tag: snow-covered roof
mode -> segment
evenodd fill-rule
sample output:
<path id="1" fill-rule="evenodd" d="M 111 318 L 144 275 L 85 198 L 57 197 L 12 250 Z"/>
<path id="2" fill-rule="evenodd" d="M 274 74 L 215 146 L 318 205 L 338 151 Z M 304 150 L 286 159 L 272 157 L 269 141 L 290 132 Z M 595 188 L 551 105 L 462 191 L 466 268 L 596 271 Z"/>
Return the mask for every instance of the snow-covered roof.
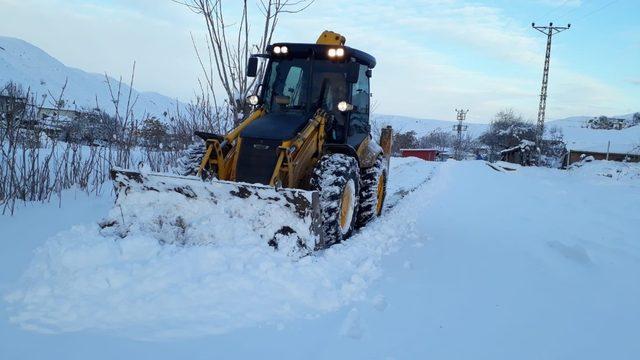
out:
<path id="1" fill-rule="evenodd" d="M 529 146 L 531 147 L 535 145 L 535 143 L 529 140 L 523 139 L 519 144 L 513 147 L 503 150 L 500 152 L 501 154 L 510 152 L 516 150 L 521 150 Z"/>

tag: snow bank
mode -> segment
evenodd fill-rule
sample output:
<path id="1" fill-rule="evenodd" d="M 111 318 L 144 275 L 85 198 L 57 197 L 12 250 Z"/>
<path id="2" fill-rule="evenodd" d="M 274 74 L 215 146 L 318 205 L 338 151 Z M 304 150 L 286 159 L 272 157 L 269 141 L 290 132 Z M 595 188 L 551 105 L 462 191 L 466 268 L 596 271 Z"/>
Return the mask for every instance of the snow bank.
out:
<path id="1" fill-rule="evenodd" d="M 96 224 L 80 225 L 54 236 L 38 249 L 18 288 L 5 295 L 5 299 L 9 304 L 10 320 L 26 329 L 51 333 L 90 330 L 115 331 L 120 335 L 146 339 L 184 337 L 225 333 L 236 329 L 264 324 L 276 325 L 288 320 L 313 317 L 366 298 L 367 287 L 381 275 L 380 262 L 385 254 L 394 249 L 399 242 L 410 241 L 416 237 L 414 216 L 407 216 L 406 204 L 400 200 L 432 174 L 437 164 L 405 159 L 393 159 L 389 186 L 389 206 L 394 208 L 347 241 L 318 254 L 297 259 L 270 247 L 257 235 L 245 232 L 234 233 L 235 224 L 227 223 L 229 239 L 198 246 L 160 245 L 156 237 L 140 231 L 130 232 L 126 238 L 104 236 Z M 190 220 L 191 213 L 185 213 L 185 221 L 200 220 L 196 215 Z M 163 206 L 162 211 L 171 211 Z"/>
<path id="2" fill-rule="evenodd" d="M 569 169 L 569 173 L 575 176 L 590 178 L 592 179 L 602 177 L 608 178 L 620 182 L 640 185 L 640 163 L 627 163 L 611 161 L 597 160 L 585 161 L 573 164 Z"/>

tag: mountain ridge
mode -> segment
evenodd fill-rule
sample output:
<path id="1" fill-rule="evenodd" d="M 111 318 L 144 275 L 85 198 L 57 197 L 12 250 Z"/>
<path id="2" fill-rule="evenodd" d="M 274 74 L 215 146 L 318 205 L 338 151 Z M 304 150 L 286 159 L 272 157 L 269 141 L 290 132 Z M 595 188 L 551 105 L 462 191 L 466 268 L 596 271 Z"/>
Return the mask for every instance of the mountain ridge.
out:
<path id="1" fill-rule="evenodd" d="M 52 106 L 59 95 L 67 83 L 63 96 L 68 108 L 88 109 L 98 107 L 111 114 L 115 113 L 115 109 L 104 74 L 91 73 L 66 65 L 40 48 L 22 39 L 0 36 L 0 70 L 0 87 L 11 81 L 19 85 L 26 91 L 27 89 L 38 97 L 37 101 L 43 101 L 42 96 L 46 95 L 45 105 Z M 180 102 L 155 92 L 145 92 L 136 90 L 134 85 L 131 96 L 138 99 L 133 110 L 134 114 L 140 116 L 146 115 L 161 116 L 165 113 L 175 113 L 176 104 L 183 106 Z M 121 88 L 121 101 L 125 100 L 129 92 L 130 86 L 123 81 Z M 119 81 L 112 76 L 107 76 L 115 92 Z"/>

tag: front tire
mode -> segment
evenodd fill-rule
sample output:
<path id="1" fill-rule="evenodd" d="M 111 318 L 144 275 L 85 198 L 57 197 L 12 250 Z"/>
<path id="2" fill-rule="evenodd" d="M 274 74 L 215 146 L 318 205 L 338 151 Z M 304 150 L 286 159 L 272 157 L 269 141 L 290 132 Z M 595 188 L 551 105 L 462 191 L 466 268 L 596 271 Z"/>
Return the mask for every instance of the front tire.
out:
<path id="1" fill-rule="evenodd" d="M 382 212 L 386 195 L 387 175 L 387 170 L 384 157 L 379 154 L 373 167 L 363 169 L 361 176 L 360 205 L 356 224 L 357 228 L 361 228 L 376 217 L 380 216 Z"/>
<path id="2" fill-rule="evenodd" d="M 360 183 L 359 168 L 357 160 L 350 156 L 342 154 L 330 154 L 322 157 L 316 166 L 311 182 L 314 189 L 319 192 L 322 223 L 321 228 L 323 233 L 325 246 L 327 247 L 347 239 L 353 231 L 356 225 L 360 190 Z"/>

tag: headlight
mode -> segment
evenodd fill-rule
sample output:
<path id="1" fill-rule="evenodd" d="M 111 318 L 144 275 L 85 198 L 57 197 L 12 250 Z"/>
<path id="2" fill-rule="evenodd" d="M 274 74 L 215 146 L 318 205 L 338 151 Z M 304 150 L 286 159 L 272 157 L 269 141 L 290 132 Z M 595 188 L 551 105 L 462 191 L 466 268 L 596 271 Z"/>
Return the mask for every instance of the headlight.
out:
<path id="1" fill-rule="evenodd" d="M 338 57 L 342 57 L 345 55 L 345 51 L 344 48 L 339 48 L 335 49 L 333 48 L 328 50 L 328 57 L 333 58 Z"/>
<path id="2" fill-rule="evenodd" d="M 284 54 L 288 54 L 288 48 L 287 46 L 283 46 L 279 49 L 281 49 L 281 53 Z"/>
<path id="3" fill-rule="evenodd" d="M 280 54 L 282 50 L 280 46 L 276 46 L 273 48 L 273 52 L 276 54 Z"/>
<path id="4" fill-rule="evenodd" d="M 259 97 L 256 95 L 252 95 L 247 98 L 249 104 L 254 106 L 258 104 L 259 102 Z"/>
<path id="5" fill-rule="evenodd" d="M 342 101 L 338 103 L 337 107 L 340 112 L 344 112 L 353 110 L 354 106 L 345 101 Z"/>

